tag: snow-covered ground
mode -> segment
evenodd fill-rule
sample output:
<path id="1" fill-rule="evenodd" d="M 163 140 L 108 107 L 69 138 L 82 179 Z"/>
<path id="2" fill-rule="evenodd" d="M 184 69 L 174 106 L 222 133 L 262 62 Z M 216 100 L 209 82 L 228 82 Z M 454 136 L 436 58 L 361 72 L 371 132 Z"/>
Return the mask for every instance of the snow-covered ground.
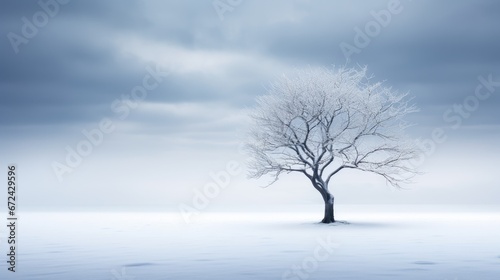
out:
<path id="1" fill-rule="evenodd" d="M 53 280 L 84 279 L 148 280 L 161 279 L 218 279 L 365 279 L 370 280 L 383 279 L 500 280 L 500 211 L 485 208 L 479 211 L 439 209 L 410 209 L 404 206 L 372 207 L 338 206 L 338 217 L 350 224 L 319 225 L 321 211 L 298 211 L 286 213 L 204 213 L 191 224 L 186 224 L 178 213 L 20 213 L 18 233 L 19 241 L 17 273 L 7 272 L 5 230 L 2 230 L 1 245 L 0 279 L 49 279 Z"/>

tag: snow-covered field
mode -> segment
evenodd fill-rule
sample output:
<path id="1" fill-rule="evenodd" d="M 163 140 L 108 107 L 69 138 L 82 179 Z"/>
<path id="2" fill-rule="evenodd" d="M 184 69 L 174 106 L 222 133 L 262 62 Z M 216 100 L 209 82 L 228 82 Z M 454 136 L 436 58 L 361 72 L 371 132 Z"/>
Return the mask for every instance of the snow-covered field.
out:
<path id="1" fill-rule="evenodd" d="M 440 209 L 422 211 L 400 206 L 381 208 L 339 206 L 337 212 L 341 220 L 347 220 L 349 224 L 324 225 L 318 223 L 322 212 L 258 213 L 204 213 L 191 224 L 186 224 L 177 213 L 20 213 L 18 262 L 16 273 L 7 272 L 5 230 L 2 230 L 1 247 L 0 279 L 49 279 L 53 280 L 84 279 L 150 280 L 157 279 L 233 279 L 417 279 L 500 280 L 500 211 L 485 209 L 478 211 L 452 211 Z"/>

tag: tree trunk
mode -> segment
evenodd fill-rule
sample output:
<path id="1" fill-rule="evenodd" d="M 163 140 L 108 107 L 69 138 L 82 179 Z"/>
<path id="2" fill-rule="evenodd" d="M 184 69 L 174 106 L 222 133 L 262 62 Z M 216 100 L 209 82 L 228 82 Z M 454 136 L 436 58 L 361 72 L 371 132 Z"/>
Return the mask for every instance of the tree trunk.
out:
<path id="1" fill-rule="evenodd" d="M 325 224 L 333 223 L 335 222 L 334 213 L 334 197 L 330 194 L 329 193 L 324 196 L 325 208 L 324 217 L 322 221 L 322 223 L 327 223 Z"/>

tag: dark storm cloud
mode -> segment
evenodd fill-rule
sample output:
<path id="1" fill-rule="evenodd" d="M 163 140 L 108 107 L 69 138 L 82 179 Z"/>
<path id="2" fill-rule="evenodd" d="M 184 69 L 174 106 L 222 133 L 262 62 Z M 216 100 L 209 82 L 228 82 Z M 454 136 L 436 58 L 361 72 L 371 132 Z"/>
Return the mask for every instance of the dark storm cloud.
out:
<path id="1" fill-rule="evenodd" d="M 81 123 L 96 122 L 110 114 L 111 103 L 140 83 L 145 74 L 145 67 L 156 62 L 146 60 L 137 53 L 123 52 L 131 38 L 164 46 L 170 51 L 185 51 L 184 60 L 197 52 L 221 55 L 237 55 L 252 61 L 255 65 L 246 64 L 237 59 L 225 65 L 207 66 L 209 71 L 202 71 L 197 68 L 174 73 L 169 79 L 148 95 L 147 102 L 162 103 L 196 103 L 209 105 L 221 102 L 236 109 L 251 106 L 254 96 L 264 93 L 263 87 L 282 70 L 279 66 L 261 66 L 269 72 L 264 73 L 257 65 L 280 65 L 288 67 L 342 65 L 347 62 L 339 46 L 343 42 L 352 43 L 355 35 L 354 27 L 362 28 L 373 18 L 369 12 L 386 9 L 388 1 L 375 1 L 365 4 L 335 1 L 247 1 L 226 14 L 224 21 L 220 21 L 210 1 L 73 1 L 61 7 L 59 13 L 15 54 L 7 37 L 10 31 L 21 35 L 22 17 L 29 18 L 40 9 L 36 1 L 2 1 L 0 5 L 2 64 L 0 71 L 0 125 L 75 125 Z M 498 33 L 500 6 L 498 1 L 402 1 L 403 11 L 393 16 L 390 23 L 358 54 L 353 54 L 348 65 L 367 65 L 376 78 L 405 91 L 411 91 L 416 97 L 417 104 L 425 113 L 421 120 L 428 123 L 439 121 L 444 109 L 473 93 L 479 75 L 493 74 L 496 80 L 500 79 L 499 61 L 500 37 Z M 491 121 L 500 100 L 496 96 L 483 105 L 476 122 Z M 170 123 L 166 119 L 149 115 L 141 119 L 149 125 Z M 175 124 L 189 123 L 189 118 L 176 118 Z M 163 53 L 175 58 L 176 54 Z M 161 51 L 156 57 L 163 58 Z"/>

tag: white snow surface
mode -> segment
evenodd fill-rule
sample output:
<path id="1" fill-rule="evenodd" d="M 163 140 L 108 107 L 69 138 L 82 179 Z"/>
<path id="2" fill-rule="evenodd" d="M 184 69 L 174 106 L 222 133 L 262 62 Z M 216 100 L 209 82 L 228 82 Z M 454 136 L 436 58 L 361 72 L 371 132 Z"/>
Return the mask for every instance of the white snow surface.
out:
<path id="1" fill-rule="evenodd" d="M 360 279 L 375 280 L 379 279 L 500 280 L 500 211 L 496 208 L 484 208 L 476 210 L 443 207 L 432 209 L 402 206 L 373 207 L 369 206 L 337 206 L 337 218 L 347 222 L 328 225 L 317 223 L 321 218 L 321 209 L 289 212 L 260 212 L 202 213 L 188 225 L 177 212 L 130 212 L 110 213 L 84 212 L 59 213 L 55 212 L 37 213 L 20 213 L 18 228 L 18 259 L 15 273 L 7 271 L 6 255 L 7 249 L 5 229 L 1 233 L 0 279 L 65 279 L 112 279 L 116 280 L 135 279 L 219 279 Z"/>

